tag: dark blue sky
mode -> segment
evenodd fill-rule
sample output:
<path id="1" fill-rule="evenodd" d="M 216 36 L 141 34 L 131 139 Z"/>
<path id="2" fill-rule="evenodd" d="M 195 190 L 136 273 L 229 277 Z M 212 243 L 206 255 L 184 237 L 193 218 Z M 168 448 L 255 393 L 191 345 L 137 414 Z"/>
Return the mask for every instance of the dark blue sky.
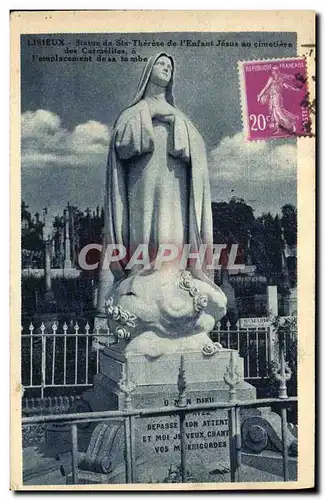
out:
<path id="1" fill-rule="evenodd" d="M 76 40 L 107 41 L 115 43 L 116 39 L 134 40 L 176 41 L 178 46 L 158 48 L 138 48 L 137 53 L 144 57 L 164 50 L 174 56 L 176 65 L 174 92 L 177 106 L 193 121 L 205 140 L 208 152 L 217 147 L 222 139 L 239 133 L 242 129 L 238 71 L 237 61 L 278 57 L 296 56 L 296 33 L 258 33 L 212 33 L 114 34 L 101 35 L 95 34 L 63 34 L 65 47 L 75 48 Z M 64 55 L 64 47 L 42 47 L 27 44 L 37 39 L 58 38 L 58 34 L 37 36 L 23 35 L 21 41 L 21 99 L 22 113 L 44 110 L 60 117 L 60 129 L 72 134 L 76 126 L 92 121 L 109 126 L 113 124 L 118 114 L 130 101 L 135 91 L 144 63 L 119 62 L 113 63 L 98 62 L 93 54 L 93 62 L 41 62 L 32 60 L 33 53 L 37 56 Z M 105 158 L 99 155 L 97 166 L 82 167 L 71 165 L 67 154 L 67 162 L 48 161 L 45 166 L 32 162 L 23 163 L 22 182 L 22 196 L 33 210 L 38 210 L 46 204 L 56 211 L 68 201 L 93 208 L 97 203 L 102 204 L 104 190 Z M 200 40 L 204 42 L 213 40 L 214 47 L 180 47 L 179 42 L 183 39 Z M 280 41 L 293 44 L 292 48 L 256 48 L 253 43 Z M 284 194 L 284 198 L 295 202 L 295 182 Z M 219 39 L 238 43 L 238 47 L 215 47 Z M 267 211 L 267 201 L 263 202 L 262 190 L 259 196 L 258 211 Z M 242 42 L 251 42 L 252 47 L 242 47 Z M 212 191 L 220 193 L 221 183 L 217 192 L 212 185 Z M 40 147 L 36 140 L 35 150 Z M 24 159 L 24 147 L 21 153 Z"/>

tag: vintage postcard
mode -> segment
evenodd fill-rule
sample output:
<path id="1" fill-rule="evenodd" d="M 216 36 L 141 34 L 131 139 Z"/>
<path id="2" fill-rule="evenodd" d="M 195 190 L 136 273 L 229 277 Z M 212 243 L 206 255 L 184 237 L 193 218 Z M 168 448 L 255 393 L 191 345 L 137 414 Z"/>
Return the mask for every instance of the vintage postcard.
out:
<path id="1" fill-rule="evenodd" d="M 310 11 L 74 11 L 16 12 L 11 13 L 11 485 L 13 490 L 176 490 L 309 489 L 314 487 L 315 367 L 314 363 L 315 139 L 316 135 L 315 66 L 315 13 Z"/>

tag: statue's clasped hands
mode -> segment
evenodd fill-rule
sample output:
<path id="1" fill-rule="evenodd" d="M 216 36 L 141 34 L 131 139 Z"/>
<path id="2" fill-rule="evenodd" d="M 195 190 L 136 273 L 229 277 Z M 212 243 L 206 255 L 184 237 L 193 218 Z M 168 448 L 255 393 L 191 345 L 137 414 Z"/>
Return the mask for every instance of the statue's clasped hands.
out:
<path id="1" fill-rule="evenodd" d="M 150 106 L 150 111 L 151 117 L 168 123 L 174 123 L 175 118 L 175 114 L 174 109 L 169 103 L 165 102 L 158 102 L 151 105 Z"/>

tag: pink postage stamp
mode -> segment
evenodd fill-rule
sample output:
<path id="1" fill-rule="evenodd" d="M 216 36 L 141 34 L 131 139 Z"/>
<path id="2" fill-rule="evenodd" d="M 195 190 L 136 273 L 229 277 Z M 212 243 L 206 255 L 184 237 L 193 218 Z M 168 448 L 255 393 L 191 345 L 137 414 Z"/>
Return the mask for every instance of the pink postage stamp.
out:
<path id="1" fill-rule="evenodd" d="M 246 140 L 258 140 L 289 137 L 294 136 L 311 136 L 311 123 L 310 119 L 306 61 L 304 57 L 251 61 L 239 62 L 241 81 L 242 105 L 245 136 Z"/>

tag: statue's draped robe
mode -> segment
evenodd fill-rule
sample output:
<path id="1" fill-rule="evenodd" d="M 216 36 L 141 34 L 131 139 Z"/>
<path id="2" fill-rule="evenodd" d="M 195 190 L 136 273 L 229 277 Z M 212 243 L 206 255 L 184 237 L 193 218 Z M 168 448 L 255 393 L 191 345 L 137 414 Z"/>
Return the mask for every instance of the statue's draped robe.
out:
<path id="1" fill-rule="evenodd" d="M 171 124 L 151 118 L 147 100 L 142 100 L 134 106 L 125 110 L 117 122 L 112 135 L 112 142 L 109 153 L 106 186 L 105 236 L 104 247 L 108 244 L 121 244 L 132 251 L 136 245 L 144 243 L 149 245 L 151 250 L 157 249 L 157 245 L 163 243 L 181 245 L 190 243 L 192 252 L 198 251 L 202 242 L 212 249 L 212 222 L 210 188 L 207 166 L 205 146 L 202 138 L 191 122 L 179 111 L 175 108 L 175 122 Z M 117 262 L 111 267 L 117 281 L 126 276 L 125 263 Z M 192 271 L 196 277 L 209 281 L 208 272 L 194 269 Z"/>
<path id="2" fill-rule="evenodd" d="M 188 240 L 190 159 L 189 141 L 186 122 L 175 109 L 174 121 L 170 123 L 156 119 L 151 120 L 147 110 L 143 110 L 138 115 L 134 115 L 117 127 L 116 144 L 116 155 L 124 166 L 127 185 L 128 213 L 129 234 L 128 239 L 131 255 L 140 244 L 148 245 L 151 260 L 155 258 L 160 244 L 170 244 L 177 245 L 180 253 Z"/>
<path id="3" fill-rule="evenodd" d="M 151 59 L 144 70 L 138 88 L 136 96 L 129 107 L 124 110 L 116 122 L 112 133 L 109 151 L 106 184 L 105 221 L 98 307 L 102 309 L 105 296 L 109 293 L 112 285 L 112 275 L 104 259 L 107 245 L 113 244 L 124 245 L 131 253 L 138 244 L 148 244 L 153 258 L 158 250 L 158 245 L 164 243 L 182 246 L 187 243 L 191 245 L 191 252 L 197 252 L 202 243 L 207 245 L 207 254 L 211 259 L 212 243 L 212 221 L 210 188 L 205 145 L 201 136 L 189 119 L 173 105 L 172 81 L 166 92 L 166 99 L 173 108 L 175 118 L 171 124 L 151 117 L 148 100 L 143 98 L 146 86 L 154 63 L 162 54 L 158 54 Z M 214 287 L 213 272 L 206 269 L 206 262 L 201 269 L 196 269 L 194 260 L 188 267 L 192 272 L 193 276 L 209 283 Z M 110 263 L 115 282 L 123 280 L 130 274 L 125 268 L 127 260 Z"/>

